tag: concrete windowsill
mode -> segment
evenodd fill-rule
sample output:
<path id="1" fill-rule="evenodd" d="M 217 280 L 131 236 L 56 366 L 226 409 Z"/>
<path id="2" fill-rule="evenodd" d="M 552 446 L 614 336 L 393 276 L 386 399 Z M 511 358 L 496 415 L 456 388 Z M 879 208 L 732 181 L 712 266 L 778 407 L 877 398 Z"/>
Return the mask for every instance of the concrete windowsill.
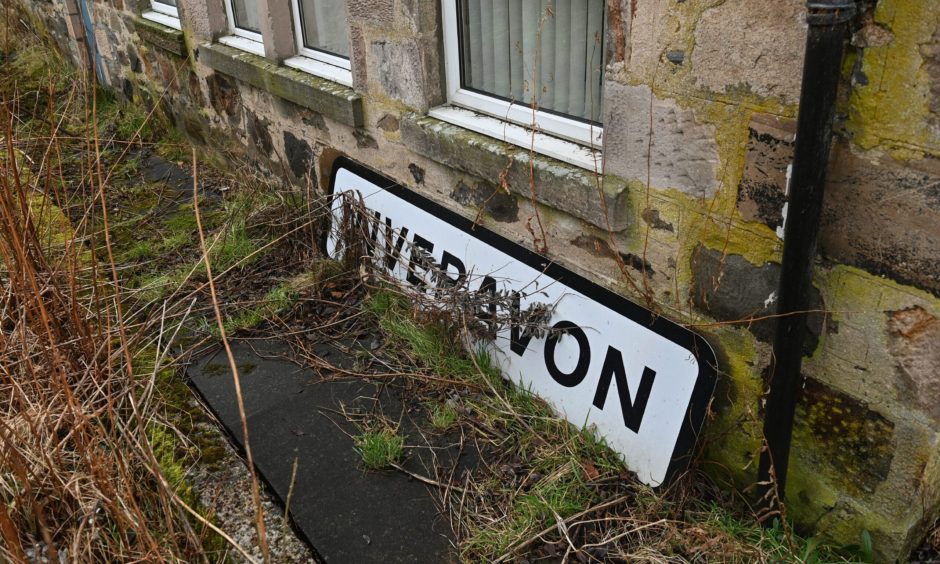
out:
<path id="1" fill-rule="evenodd" d="M 199 48 L 198 58 L 200 62 L 217 71 L 223 73 L 296 104 L 313 110 L 326 117 L 353 127 L 361 127 L 363 123 L 362 99 L 352 88 L 291 68 L 277 65 L 264 58 L 223 44 L 203 44 Z"/>
<path id="2" fill-rule="evenodd" d="M 183 31 L 158 22 L 151 18 L 137 17 L 135 20 L 135 27 L 138 35 L 142 40 L 181 57 L 186 57 L 186 49 Z M 162 16 L 168 18 L 170 16 Z"/>
<path id="3" fill-rule="evenodd" d="M 593 171 L 527 150 L 510 143 L 431 117 L 405 113 L 401 119 L 401 139 L 409 149 L 435 161 L 495 183 L 504 172 L 510 190 L 525 198 L 532 198 L 530 186 L 530 164 L 535 183 L 535 199 L 543 204 L 570 214 L 603 229 L 623 230 L 630 225 L 629 185 L 623 179 L 609 174 L 598 179 Z M 602 196 L 608 212 L 605 218 Z"/>

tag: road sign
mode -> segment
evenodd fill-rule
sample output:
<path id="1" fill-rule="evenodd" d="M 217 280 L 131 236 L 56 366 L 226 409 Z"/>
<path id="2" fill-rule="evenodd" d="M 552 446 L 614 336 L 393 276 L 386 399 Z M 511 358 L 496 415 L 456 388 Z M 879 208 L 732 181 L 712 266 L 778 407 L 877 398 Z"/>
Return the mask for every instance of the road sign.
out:
<path id="1" fill-rule="evenodd" d="M 495 339 L 485 345 L 506 377 L 545 400 L 572 424 L 592 426 L 643 483 L 655 486 L 665 483 L 687 464 L 717 379 L 714 351 L 703 338 L 597 284 L 348 159 L 340 157 L 334 165 L 331 178 L 333 225 L 325 246 L 330 257 L 342 252 L 335 227 L 343 222 L 343 193 L 355 192 L 369 211 L 357 219 L 369 239 L 374 265 L 416 292 L 428 292 L 433 285 L 469 280 L 472 291 L 510 296 L 508 318 L 536 302 L 553 307 L 545 332 L 538 336 L 513 322 L 499 329 Z M 431 277 L 426 269 L 428 257 L 449 276 Z"/>

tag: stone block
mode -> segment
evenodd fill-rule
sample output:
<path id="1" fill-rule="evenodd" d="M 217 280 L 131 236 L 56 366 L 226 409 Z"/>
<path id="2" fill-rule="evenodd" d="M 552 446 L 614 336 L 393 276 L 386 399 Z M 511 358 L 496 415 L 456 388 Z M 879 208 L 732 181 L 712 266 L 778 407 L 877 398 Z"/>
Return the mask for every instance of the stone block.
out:
<path id="1" fill-rule="evenodd" d="M 714 194 L 718 186 L 718 166 L 719 160 L 714 126 L 697 122 L 692 111 L 680 108 L 674 100 L 662 100 L 656 97 L 647 86 L 631 86 L 607 80 L 604 91 L 604 172 L 646 184 L 647 178 L 654 189 L 671 188 L 697 198 L 707 198 Z M 652 104 L 652 127 L 650 116 Z"/>
<path id="2" fill-rule="evenodd" d="M 200 62 L 215 70 L 299 105 L 316 111 L 324 116 L 354 127 L 363 126 L 362 98 L 350 88 L 309 74 L 301 71 L 277 65 L 261 57 L 221 44 L 205 44 L 200 46 L 198 54 Z"/>
<path id="3" fill-rule="evenodd" d="M 759 266 L 755 266 L 739 255 L 725 254 L 718 250 L 709 249 L 700 244 L 692 255 L 692 301 L 695 306 L 720 321 L 740 321 L 740 326 L 748 328 L 759 340 L 772 343 L 776 324 L 773 318 L 766 318 L 776 313 L 776 304 L 781 265 L 769 262 Z M 816 349 L 824 322 L 824 317 L 820 312 L 807 315 L 807 337 L 804 343 L 804 354 L 809 355 Z M 817 289 L 813 288 L 810 309 L 824 310 L 822 297 Z"/>
<path id="4" fill-rule="evenodd" d="M 872 493 L 888 478 L 894 454 L 893 441 L 894 424 L 866 403 L 811 378 L 805 378 L 796 414 L 796 435 L 810 444 L 799 445 L 803 456 L 816 457 L 816 464 L 827 466 L 832 474 L 839 476 L 844 480 L 846 490 L 855 494 L 862 492 Z"/>
<path id="5" fill-rule="evenodd" d="M 929 86 L 930 98 L 929 105 L 930 121 L 936 133 L 940 136 L 940 26 L 934 33 L 930 42 L 921 44 L 919 48 L 920 53 L 925 63 L 925 69 L 928 76 L 930 87 Z"/>
<path id="6" fill-rule="evenodd" d="M 621 231 L 632 224 L 632 216 L 629 201 L 629 189 L 626 182 L 612 175 L 605 175 L 599 188 L 595 173 L 537 154 L 531 155 L 528 151 L 498 140 L 433 118 L 404 113 L 400 123 L 402 140 L 410 149 L 435 161 L 492 182 L 505 178 L 509 190 L 525 198 L 533 198 L 529 179 L 534 180 L 535 201 L 571 214 L 605 230 L 609 225 L 615 231 Z M 605 203 L 608 215 L 604 215 Z"/>
<path id="7" fill-rule="evenodd" d="M 264 38 L 264 49 L 266 58 L 279 62 L 296 54 L 297 50 L 297 43 L 292 25 L 286 24 L 292 21 L 292 8 L 290 3 L 277 0 L 256 0 L 258 10 L 261 14 L 260 23 L 261 33 Z"/>
<path id="8" fill-rule="evenodd" d="M 188 33 L 191 33 L 194 45 L 200 42 L 213 40 L 228 31 L 228 24 L 223 2 L 216 0 L 211 1 L 201 0 L 178 0 L 178 8 L 182 16 L 181 20 Z"/>
<path id="9" fill-rule="evenodd" d="M 231 119 L 237 119 L 241 112 L 242 106 L 240 94 L 236 82 L 234 78 L 222 73 L 211 73 L 206 80 L 210 103 L 212 107 L 218 114 L 226 116 Z"/>
<path id="10" fill-rule="evenodd" d="M 796 130 L 796 122 L 765 114 L 756 114 L 751 120 L 745 159 L 745 165 L 737 197 L 738 209 L 745 220 L 762 222 L 775 230 L 783 226 L 783 209 L 787 199 L 786 192 L 787 187 L 788 167 L 792 163 Z"/>
<path id="11" fill-rule="evenodd" d="M 449 196 L 462 205 L 475 207 L 498 222 L 511 223 L 519 220 L 519 208 L 516 197 L 489 183 L 481 181 L 472 185 L 460 180 Z"/>
<path id="12" fill-rule="evenodd" d="M 695 28 L 695 47 L 691 54 L 692 77 L 699 87 L 712 92 L 723 93 L 743 90 L 767 98 L 776 98 L 785 104 L 797 104 L 799 100 L 803 56 L 806 41 L 805 4 L 804 0 L 778 0 L 770 3 L 765 0 L 728 0 L 704 11 Z M 754 34 L 759 29 L 759 38 Z"/>
<path id="13" fill-rule="evenodd" d="M 432 105 L 442 102 L 441 83 L 438 76 L 439 65 L 433 44 L 414 38 L 398 40 L 383 39 L 370 43 L 367 74 L 386 95 L 421 113 L 425 113 Z"/>
<path id="14" fill-rule="evenodd" d="M 273 150 L 273 140 L 270 131 L 270 122 L 265 118 L 259 116 L 253 112 L 247 111 L 247 127 L 248 137 L 252 145 L 256 149 L 257 154 L 265 158 L 269 158 Z"/>
<path id="15" fill-rule="evenodd" d="M 366 58 L 366 48 L 362 30 L 360 26 L 351 23 L 349 31 L 350 33 L 350 55 L 353 79 L 353 86 L 358 91 L 366 91 L 368 77 L 366 69 L 368 64 Z"/>
<path id="16" fill-rule="evenodd" d="M 940 160 L 926 159 L 918 163 L 903 163 L 882 155 L 872 154 L 858 155 L 843 143 L 833 148 L 819 243 L 820 251 L 830 258 L 940 295 L 940 188 Z"/>
<path id="17" fill-rule="evenodd" d="M 806 406 L 799 407 L 791 460 L 791 472 L 788 484 L 788 512 L 797 522 L 809 527 L 825 542 L 839 546 L 858 544 L 864 530 L 869 532 L 873 542 L 873 562 L 905 562 L 912 549 L 921 543 L 937 512 L 936 492 L 932 486 L 937 481 L 937 434 L 891 421 L 868 405 L 808 381 L 811 399 L 820 416 L 803 419 L 808 415 Z M 813 435 L 812 423 L 822 425 Z M 822 389 L 822 394 L 816 396 L 815 388 Z"/>
<path id="18" fill-rule="evenodd" d="M 835 444 L 822 432 L 814 430 L 818 424 L 836 429 L 826 418 L 798 418 L 791 461 L 788 511 L 800 524 L 813 525 L 816 533 L 838 544 L 857 543 L 861 530 L 869 530 L 874 540 L 876 561 L 901 561 L 933 522 L 940 507 L 937 468 L 940 457 L 936 401 L 931 399 L 940 369 L 940 358 L 932 353 L 938 336 L 934 319 L 940 318 L 940 300 L 930 294 L 842 264 L 816 270 L 815 280 L 824 294 L 832 323 L 828 324 L 822 347 L 802 365 L 809 379 L 825 385 L 825 393 L 807 392 L 824 412 L 828 403 L 840 409 L 830 417 L 834 419 L 850 413 L 852 420 L 839 424 L 841 438 Z M 879 453 L 879 445 L 886 445 L 894 453 L 888 468 L 885 453 Z M 837 404 L 833 398 L 844 395 L 853 400 Z M 861 454 L 854 462 L 849 457 L 853 448 Z M 888 435 L 886 424 L 894 426 Z"/>
<path id="19" fill-rule="evenodd" d="M 350 19 L 376 24 L 390 26 L 394 21 L 394 17 L 395 13 L 394 8 L 395 3 L 394 0 L 347 0 L 347 12 Z"/>
<path id="20" fill-rule="evenodd" d="M 312 186 L 316 186 L 316 172 L 314 168 L 314 153 L 308 142 L 301 138 L 296 137 L 289 131 L 285 130 L 283 134 L 284 152 L 291 172 L 297 180 L 305 180 L 309 175 Z"/>
<path id="21" fill-rule="evenodd" d="M 861 45 L 869 45 L 857 51 L 845 128 L 857 145 L 867 150 L 880 149 L 900 158 L 915 160 L 927 155 L 940 158 L 940 128 L 936 116 L 936 96 L 940 91 L 939 38 L 940 20 L 940 3 L 927 0 L 880 0 L 866 16 L 868 32 L 858 36 Z"/>
<path id="22" fill-rule="evenodd" d="M 940 345 L 940 320 L 919 305 L 900 310 L 888 312 L 888 327 L 890 351 L 896 363 L 897 380 L 900 394 L 904 402 L 916 405 L 940 423 Z"/>

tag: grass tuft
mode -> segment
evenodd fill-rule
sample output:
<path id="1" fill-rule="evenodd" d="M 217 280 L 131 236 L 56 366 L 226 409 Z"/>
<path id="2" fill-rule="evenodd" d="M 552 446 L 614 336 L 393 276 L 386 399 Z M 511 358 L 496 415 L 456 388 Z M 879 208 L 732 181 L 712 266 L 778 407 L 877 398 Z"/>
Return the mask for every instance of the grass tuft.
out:
<path id="1" fill-rule="evenodd" d="M 238 313 L 224 322 L 226 334 L 233 334 L 237 332 L 256 327 L 266 320 L 270 319 L 287 310 L 294 304 L 297 296 L 288 283 L 283 283 L 268 291 L 265 295 L 254 307 Z M 218 329 L 209 329 L 214 335 L 218 334 Z"/>
<path id="2" fill-rule="evenodd" d="M 453 427 L 456 423 L 458 418 L 457 410 L 452 406 L 446 403 L 440 404 L 431 404 L 429 407 L 429 420 L 433 428 L 439 431 L 446 431 Z"/>
<path id="3" fill-rule="evenodd" d="M 445 326 L 440 323 L 421 323 L 410 314 L 410 305 L 404 297 L 391 291 L 385 290 L 377 292 L 371 296 L 366 304 L 366 309 L 374 314 L 378 319 L 380 328 L 413 358 L 414 366 L 425 367 L 439 375 L 453 379 L 472 380 L 477 379 L 479 375 L 473 361 L 466 356 L 462 347 L 453 339 Z M 486 360 L 487 367 L 491 364 Z"/>
<path id="4" fill-rule="evenodd" d="M 404 444 L 404 439 L 394 431 L 389 429 L 378 431 L 368 431 L 355 438 L 355 445 L 362 458 L 364 464 L 368 469 L 375 470 L 386 468 L 400 460 L 403 452 Z"/>

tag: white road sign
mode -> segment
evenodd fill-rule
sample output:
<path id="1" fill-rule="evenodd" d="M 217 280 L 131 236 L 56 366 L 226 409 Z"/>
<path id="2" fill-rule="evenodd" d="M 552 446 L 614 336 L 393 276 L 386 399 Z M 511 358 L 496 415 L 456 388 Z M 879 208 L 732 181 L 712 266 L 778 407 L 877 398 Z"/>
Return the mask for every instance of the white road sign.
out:
<path id="1" fill-rule="evenodd" d="M 665 483 L 687 464 L 716 381 L 715 356 L 703 338 L 552 262 L 350 160 L 341 157 L 334 165 L 332 180 L 334 226 L 341 222 L 343 192 L 358 192 L 369 211 L 365 224 L 373 240 L 375 265 L 418 291 L 432 283 L 422 270 L 422 248 L 454 279 L 470 275 L 471 289 L 485 293 L 500 289 L 518 297 L 518 312 L 534 301 L 554 306 L 548 325 L 553 330 L 534 338 L 519 326 L 502 328 L 487 346 L 506 377 L 544 399 L 573 424 L 593 426 L 643 483 L 655 486 Z M 325 246 L 332 257 L 337 251 L 336 229 L 332 229 Z"/>

